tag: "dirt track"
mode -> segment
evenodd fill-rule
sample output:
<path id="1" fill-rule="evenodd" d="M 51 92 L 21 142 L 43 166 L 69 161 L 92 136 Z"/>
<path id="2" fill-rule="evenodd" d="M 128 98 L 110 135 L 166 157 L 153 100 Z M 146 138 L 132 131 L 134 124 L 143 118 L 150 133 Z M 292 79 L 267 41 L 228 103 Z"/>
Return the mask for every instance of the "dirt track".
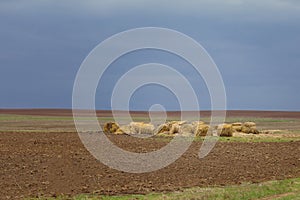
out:
<path id="1" fill-rule="evenodd" d="M 0 151 L 1 155 L 0 164 L 0 177 L 1 181 L 0 192 L 0 198 L 43 195 L 54 196 L 62 193 L 71 195 L 83 193 L 119 194 L 130 193 L 146 193 L 152 191 L 164 191 L 179 190 L 184 187 L 217 185 L 238 184 L 244 182 L 258 182 L 267 180 L 300 177 L 300 142 L 280 143 L 218 143 L 211 153 L 205 158 L 201 160 L 197 157 L 201 142 L 195 142 L 188 151 L 176 162 L 165 168 L 151 173 L 139 174 L 132 174 L 120 172 L 109 168 L 94 159 L 83 146 L 76 133 L 0 133 Z M 157 149 L 166 144 L 160 139 L 140 139 L 127 136 L 110 136 L 110 139 L 122 148 L 137 152 L 142 152 Z"/>

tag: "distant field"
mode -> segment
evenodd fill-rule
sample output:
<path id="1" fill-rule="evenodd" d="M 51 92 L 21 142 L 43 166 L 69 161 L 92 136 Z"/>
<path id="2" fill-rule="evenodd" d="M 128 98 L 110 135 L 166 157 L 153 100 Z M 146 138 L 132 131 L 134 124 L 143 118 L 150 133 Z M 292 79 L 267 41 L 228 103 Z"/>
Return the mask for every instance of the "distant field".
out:
<path id="1" fill-rule="evenodd" d="M 252 121 L 256 123 L 259 130 L 270 130 L 268 135 L 264 134 L 257 136 L 249 135 L 249 137 L 221 138 L 220 141 L 235 141 L 252 142 L 267 141 L 271 142 L 276 141 L 289 141 L 300 140 L 300 114 L 297 112 L 282 112 L 282 117 L 280 117 L 278 112 L 242 111 L 228 111 L 226 121 L 227 123 Z M 9 133 L 14 132 L 76 132 L 76 130 L 73 119 L 72 114 L 70 110 L 28 110 L 29 115 L 25 110 L 0 110 L 0 132 L 5 132 Z M 109 121 L 114 121 L 110 111 L 98 111 L 98 120 L 101 125 Z M 131 115 L 133 121 L 142 121 L 149 122 L 150 120 L 149 115 L 145 112 L 133 112 Z M 180 120 L 180 116 L 178 112 L 169 112 L 167 120 Z M 208 110 L 201 114 L 201 120 L 209 123 L 210 119 Z M 190 112 L 188 121 L 193 121 L 197 119 L 193 117 L 193 112 Z M 82 119 L 89 120 L 91 118 L 83 114 Z M 122 115 L 117 118 L 119 119 L 128 119 Z M 267 117 L 260 117 L 265 116 Z"/>

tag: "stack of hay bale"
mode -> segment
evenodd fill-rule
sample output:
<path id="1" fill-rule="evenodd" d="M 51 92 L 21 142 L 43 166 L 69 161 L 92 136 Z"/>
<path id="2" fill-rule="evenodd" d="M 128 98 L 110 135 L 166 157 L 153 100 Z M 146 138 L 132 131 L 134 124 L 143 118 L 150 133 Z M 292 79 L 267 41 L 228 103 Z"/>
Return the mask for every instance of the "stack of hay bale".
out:
<path id="1" fill-rule="evenodd" d="M 104 124 L 103 130 L 105 133 L 122 134 L 154 134 L 154 129 L 155 129 L 154 125 L 142 122 L 132 122 L 128 125 L 120 126 L 116 123 L 114 122 L 108 122 Z"/>
<path id="2" fill-rule="evenodd" d="M 186 121 L 173 121 L 169 122 L 162 124 L 156 129 L 155 134 L 162 135 L 173 135 L 180 132 L 180 127 L 185 124 L 186 124 Z"/>
<path id="3" fill-rule="evenodd" d="M 155 127 L 153 127 L 155 126 L 149 123 L 139 122 L 132 122 L 129 124 L 130 128 L 130 133 L 133 134 L 152 134 L 150 135 L 154 134 Z"/>
<path id="4" fill-rule="evenodd" d="M 193 132 L 195 135 L 196 136 L 206 136 L 208 132 L 209 128 L 210 127 L 203 122 L 204 121 L 197 121 L 192 123 L 193 128 Z"/>
<path id="5" fill-rule="evenodd" d="M 171 135 L 178 134 L 186 136 L 194 134 L 196 136 L 206 136 L 208 132 L 209 128 L 210 127 L 203 122 L 201 121 L 192 122 L 194 123 L 188 125 L 186 121 L 172 121 L 160 125 L 157 129 L 156 132 L 156 134 L 161 135 Z"/>
<path id="6" fill-rule="evenodd" d="M 119 125 L 117 123 L 113 122 L 108 122 L 104 124 L 103 131 L 106 133 L 116 133 L 119 128 Z"/>
<path id="7" fill-rule="evenodd" d="M 191 136 L 194 132 L 194 128 L 192 124 L 184 124 L 180 126 L 179 130 L 179 134 L 183 136 Z"/>
<path id="8" fill-rule="evenodd" d="M 169 134 L 170 127 L 168 123 L 164 123 L 164 124 L 159 125 L 156 130 L 155 133 L 155 135 L 160 135 Z"/>
<path id="9" fill-rule="evenodd" d="M 221 124 L 217 126 L 217 132 L 219 136 L 224 137 L 231 137 L 233 136 L 233 132 L 234 132 L 232 124 Z"/>
<path id="10" fill-rule="evenodd" d="M 242 123 L 240 122 L 234 122 L 236 123 L 232 123 L 232 127 L 234 132 L 241 132 L 242 128 Z"/>
<path id="11" fill-rule="evenodd" d="M 250 133 L 255 134 L 259 134 L 259 132 L 256 127 L 256 124 L 253 122 L 247 122 L 243 123 L 241 128 L 241 132 L 249 134 Z"/>
<path id="12" fill-rule="evenodd" d="M 197 121 L 187 125 L 186 121 L 172 121 L 160 125 L 155 129 L 154 125 L 150 123 L 138 122 L 131 122 L 129 125 L 121 126 L 114 122 L 109 122 L 104 125 L 103 129 L 105 133 L 122 134 L 140 134 L 161 135 L 165 135 L 172 136 L 176 134 L 179 134 L 184 136 L 193 135 L 193 134 L 198 137 L 207 135 L 210 127 L 202 121 Z M 259 133 L 254 122 L 246 122 L 244 123 L 238 122 L 230 124 L 221 124 L 215 127 L 214 131 L 216 131 L 219 136 L 224 137 L 232 137 L 234 132 L 239 132 L 257 134 Z"/>
<path id="13" fill-rule="evenodd" d="M 122 125 L 124 126 L 120 126 L 120 128 L 114 133 L 118 135 L 121 134 L 131 134 L 131 130 L 130 125 Z"/>

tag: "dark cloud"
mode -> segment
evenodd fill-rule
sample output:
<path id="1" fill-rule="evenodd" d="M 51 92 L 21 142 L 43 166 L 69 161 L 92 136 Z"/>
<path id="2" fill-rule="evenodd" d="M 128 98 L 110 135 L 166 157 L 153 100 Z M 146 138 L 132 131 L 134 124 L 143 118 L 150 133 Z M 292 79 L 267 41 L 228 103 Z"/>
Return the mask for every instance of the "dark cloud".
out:
<path id="1" fill-rule="evenodd" d="M 76 73 L 81 63 L 88 54 L 97 44 L 113 34 L 132 28 L 148 26 L 157 26 L 175 29 L 192 37 L 203 45 L 211 55 L 218 66 L 223 77 L 227 92 L 229 109 L 264 109 L 287 110 L 300 110 L 299 78 L 300 62 L 300 20 L 299 3 L 295 1 L 253 1 L 247 4 L 243 1 L 235 0 L 217 4 L 221 1 L 192 1 L 188 4 L 170 5 L 165 1 L 148 3 L 137 1 L 130 3 L 126 1 L 24 1 L 12 0 L 0 2 L 0 72 L 0 107 L 71 107 L 72 89 Z M 97 92 L 97 105 L 99 109 L 109 109 L 111 89 L 121 72 L 126 71 L 133 65 L 156 61 L 173 66 L 187 76 L 198 92 L 198 96 L 201 101 L 203 109 L 209 109 L 210 102 L 208 93 L 203 81 L 190 70 L 189 65 L 180 59 L 170 55 L 157 52 L 145 52 L 128 55 L 114 64 L 106 77 L 105 86 Z M 155 99 L 148 96 L 142 101 L 141 91 L 135 95 L 137 108 L 134 108 L 135 100 L 131 99 L 131 106 L 135 109 L 147 109 L 150 104 L 155 104 Z M 179 108 L 176 99 L 166 94 L 161 103 L 168 104 L 167 109 L 174 109 Z M 149 87 L 148 91 L 155 92 L 155 87 Z"/>

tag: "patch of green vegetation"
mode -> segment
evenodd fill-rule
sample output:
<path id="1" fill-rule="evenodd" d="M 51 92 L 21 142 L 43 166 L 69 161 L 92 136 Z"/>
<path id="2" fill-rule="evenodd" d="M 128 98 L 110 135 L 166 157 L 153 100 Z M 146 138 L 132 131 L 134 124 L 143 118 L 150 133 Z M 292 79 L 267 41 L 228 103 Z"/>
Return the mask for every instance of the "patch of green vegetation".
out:
<path id="1" fill-rule="evenodd" d="M 300 134 L 300 130 L 289 130 L 288 133 L 295 134 Z"/>
<path id="2" fill-rule="evenodd" d="M 69 120 L 73 120 L 73 116 L 44 116 L 24 115 L 2 114 L 0 114 L 0 121 L 14 121 L 35 120 L 33 121 L 40 120 L 56 121 Z M 257 123 L 262 122 L 270 123 L 281 122 L 296 122 L 296 120 L 294 119 L 285 119 L 263 118 L 256 118 L 242 117 L 236 118 L 228 117 L 230 118 L 226 118 L 226 123 L 241 122 L 252 121 Z M 128 120 L 128 117 L 116 117 L 116 120 L 112 117 L 98 117 L 98 120 L 103 121 L 113 121 L 120 120 L 120 121 L 124 120 Z M 132 116 L 132 120 L 135 121 L 140 121 L 149 122 L 150 118 L 146 116 L 144 117 L 136 116 Z M 202 118 L 199 120 L 205 121 L 203 122 L 209 123 L 211 119 L 206 117 L 207 118 Z M 79 120 L 90 120 L 94 118 L 88 117 L 80 117 Z M 168 118 L 167 121 L 173 121 L 180 120 L 179 118 Z M 188 121 L 195 121 L 199 119 L 188 118 L 190 119 L 185 119 Z"/>
<path id="3" fill-rule="evenodd" d="M 73 120 L 73 117 L 71 117 L 65 116 L 67 117 L 59 116 L 42 116 L 24 115 L 12 115 L 0 114 L 0 121 L 13 121 L 36 120 L 55 120 L 53 121 L 60 120 Z"/>
<path id="4" fill-rule="evenodd" d="M 217 139 L 217 142 L 246 142 L 244 143 L 251 142 L 291 142 L 300 141 L 300 137 L 259 137 L 221 137 L 217 138 L 214 139 Z M 174 137 L 170 136 L 155 136 L 153 139 L 157 141 L 168 142 Z M 204 141 L 205 137 L 195 137 L 193 140 L 196 142 L 200 142 Z M 187 139 L 189 139 L 188 137 Z"/>
<path id="5" fill-rule="evenodd" d="M 76 132 L 72 116 L 44 116 L 22 115 L 4 114 L 0 114 L 0 133 L 23 132 Z M 271 133 L 278 136 L 272 137 L 270 132 L 270 137 L 265 136 L 263 137 L 250 136 L 244 137 L 220 137 L 219 140 L 221 142 L 282 142 L 299 141 L 300 139 L 297 135 L 298 133 L 300 137 L 300 130 L 284 130 Z M 276 124 L 280 122 L 291 122 L 300 123 L 300 120 L 294 119 L 285 119 L 263 118 L 251 118 L 247 117 L 233 118 L 232 117 L 225 119 L 228 123 L 240 121 L 240 122 L 251 121 L 268 124 L 268 127 L 272 127 L 277 128 Z M 149 122 L 149 116 L 132 116 L 132 121 L 140 121 Z M 109 121 L 116 121 L 111 117 L 99 117 L 98 120 L 101 125 Z M 91 117 L 82 117 L 78 120 L 88 121 L 92 119 Z M 158 140 L 167 141 L 171 138 L 164 139 L 163 135 L 162 137 L 154 137 Z M 129 118 L 120 116 L 122 117 L 117 117 L 117 120 L 125 121 Z M 211 118 L 202 118 L 200 119 L 208 123 Z M 196 138 L 195 141 L 203 141 L 203 137 L 199 138 Z M 168 118 L 167 121 L 171 121 L 179 119 L 174 118 Z M 279 137 L 280 134 L 288 134 L 285 136 Z M 188 121 L 194 121 L 191 117 Z M 293 126 L 295 128 L 297 127 Z"/>
<path id="6" fill-rule="evenodd" d="M 178 199 L 206 199 L 221 200 L 225 199 L 232 200 L 244 200 L 266 198 L 272 199 L 276 197 L 283 200 L 299 199 L 300 195 L 300 178 L 295 178 L 293 179 L 289 179 L 277 181 L 272 181 L 256 184 L 245 184 L 233 186 L 204 188 L 198 187 L 186 189 L 182 191 L 167 193 L 152 193 L 144 195 L 133 195 L 111 196 L 106 196 L 94 194 L 86 194 L 78 195 L 73 197 L 61 196 L 54 198 L 45 197 L 33 198 L 28 198 L 28 200 L 33 200 L 56 199 L 63 200 L 67 199 L 80 200 L 94 200 L 98 199 L 107 200 L 120 200 L 139 199 L 143 200 Z"/>
<path id="7" fill-rule="evenodd" d="M 292 137 L 294 138 L 288 137 L 254 137 L 220 137 L 219 140 L 221 142 L 289 142 L 300 141 L 300 138 L 296 137 L 298 138 Z"/>
<path id="8" fill-rule="evenodd" d="M 76 130 L 62 130 L 64 129 L 58 130 L 50 130 L 40 129 L 37 129 L 33 130 L 0 130 L 0 133 L 76 133 Z"/>
<path id="9" fill-rule="evenodd" d="M 69 120 L 73 121 L 73 116 L 42 116 L 26 115 L 22 115 L 0 114 L 0 121 L 37 121 L 41 120 L 50 121 L 62 121 L 66 120 L 69 121 Z M 129 118 L 127 117 L 118 117 L 115 119 L 112 117 L 98 117 L 97 119 L 100 121 L 111 121 L 122 120 L 126 120 Z M 135 121 L 149 121 L 149 118 L 147 117 L 134 117 L 133 115 L 132 120 Z M 82 120 L 91 120 L 95 118 L 89 117 L 80 117 L 75 119 Z"/>
<path id="10" fill-rule="evenodd" d="M 277 200 L 299 200 L 300 198 L 300 191 L 293 193 L 288 193 L 282 196 L 283 197 L 278 197 Z"/>
<path id="11" fill-rule="evenodd" d="M 109 117 L 99 117 L 98 120 L 101 121 L 106 121 L 104 122 L 109 121 L 127 121 L 131 120 L 129 121 L 145 122 L 149 122 L 151 120 L 147 117 L 134 117 L 134 116 L 130 119 L 127 117 L 115 117 L 117 118 Z"/>
<path id="12" fill-rule="evenodd" d="M 239 122 L 243 122 L 252 121 L 257 123 L 260 122 L 267 122 L 265 123 L 269 122 L 271 123 L 278 122 L 293 122 L 297 120 L 293 119 L 288 119 L 284 118 L 286 119 L 276 118 L 265 118 L 249 117 L 241 117 L 237 118 L 233 117 L 230 117 L 226 118 L 226 120 L 227 123 Z"/>

